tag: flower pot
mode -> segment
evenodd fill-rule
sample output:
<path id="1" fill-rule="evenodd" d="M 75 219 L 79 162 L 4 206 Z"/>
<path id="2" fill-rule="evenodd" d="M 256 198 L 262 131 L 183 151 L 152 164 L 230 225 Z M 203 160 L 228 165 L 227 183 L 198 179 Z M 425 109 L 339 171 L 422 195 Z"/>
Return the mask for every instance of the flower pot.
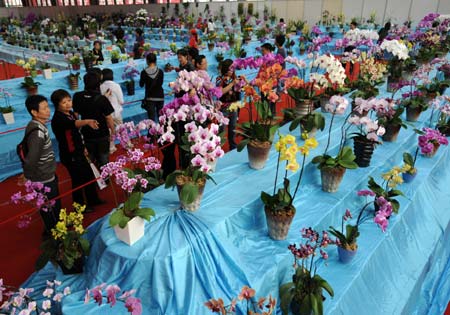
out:
<path id="1" fill-rule="evenodd" d="M 177 190 L 180 202 L 180 204 L 181 208 L 185 210 L 192 211 L 192 212 L 198 210 L 200 206 L 204 191 L 204 188 L 206 183 L 202 184 L 196 184 L 199 186 L 198 189 L 199 191 L 197 196 L 193 202 L 188 204 L 183 203 L 181 199 L 181 191 L 184 184 L 180 184 L 178 177 L 177 178 Z"/>
<path id="2" fill-rule="evenodd" d="M 433 147 L 432 151 L 428 153 L 424 153 L 423 155 L 430 158 L 434 156 L 439 148 L 440 146 L 440 144 L 438 143 L 433 143 Z"/>
<path id="3" fill-rule="evenodd" d="M 338 246 L 337 249 L 338 251 L 339 261 L 345 264 L 350 263 L 353 259 L 355 256 L 357 252 L 357 250 L 348 250 Z"/>
<path id="4" fill-rule="evenodd" d="M 383 141 L 389 142 L 393 142 L 396 141 L 401 127 L 401 125 L 397 125 L 387 124 L 385 127 L 385 133 L 382 137 Z"/>
<path id="5" fill-rule="evenodd" d="M 388 75 L 387 84 L 387 92 L 394 92 L 396 90 L 396 86 L 400 80 L 400 78 L 389 76 Z"/>
<path id="6" fill-rule="evenodd" d="M 8 112 L 10 113 L 2 113 L 6 124 L 13 124 L 15 122 L 14 117 L 14 113 L 12 112 Z"/>
<path id="7" fill-rule="evenodd" d="M 73 265 L 72 268 L 68 269 L 64 264 L 62 261 L 58 261 L 58 263 L 63 273 L 63 274 L 67 275 L 74 274 L 78 274 L 83 272 L 84 262 L 84 257 L 80 257 L 75 260 Z"/>
<path id="8" fill-rule="evenodd" d="M 277 240 L 285 240 L 289 231 L 290 226 L 295 215 L 296 211 L 295 207 L 291 206 L 289 210 L 285 211 L 274 212 L 266 206 L 265 208 L 265 212 L 268 230 L 269 235 L 272 239 Z"/>
<path id="9" fill-rule="evenodd" d="M 38 86 L 36 85 L 37 86 L 32 86 L 26 87 L 27 94 L 30 96 L 35 95 L 38 93 Z"/>
<path id="10" fill-rule="evenodd" d="M 413 181 L 417 174 L 417 170 L 414 174 L 406 173 L 402 173 L 402 176 L 403 180 L 405 183 L 409 183 L 409 182 Z"/>
<path id="11" fill-rule="evenodd" d="M 371 141 L 364 137 L 355 137 L 354 139 L 353 137 L 354 147 L 354 153 L 356 157 L 355 161 L 359 167 L 368 167 L 370 164 L 371 159 L 375 146 L 375 142 Z"/>
<path id="12" fill-rule="evenodd" d="M 314 110 L 314 104 L 312 100 L 308 99 L 303 99 L 305 100 L 298 101 L 296 100 L 295 104 L 295 108 L 294 110 L 296 114 L 297 117 L 301 117 L 306 115 L 310 113 Z"/>
<path id="13" fill-rule="evenodd" d="M 250 141 L 247 145 L 247 147 L 249 163 L 250 168 L 258 170 L 264 168 L 264 167 L 269 156 L 269 152 L 271 147 L 271 143 L 269 142 Z"/>
<path id="14" fill-rule="evenodd" d="M 79 70 L 80 70 L 80 64 L 72 64 L 72 70 L 76 71 Z"/>
<path id="15" fill-rule="evenodd" d="M 117 238 L 123 242 L 131 246 L 141 238 L 144 236 L 144 232 L 145 222 L 143 218 L 137 216 L 132 218 L 123 229 L 118 226 L 114 226 L 114 230 Z"/>
<path id="16" fill-rule="evenodd" d="M 69 86 L 71 90 L 77 90 L 78 88 L 78 78 L 79 80 L 78 76 L 70 76 L 69 74 L 68 78 Z"/>
<path id="17" fill-rule="evenodd" d="M 52 70 L 50 69 L 43 69 L 43 74 L 44 78 L 48 80 L 48 79 L 52 79 Z"/>
<path id="18" fill-rule="evenodd" d="M 213 50 L 215 46 L 214 43 L 208 43 L 208 50 L 211 51 Z"/>
<path id="19" fill-rule="evenodd" d="M 406 120 L 412 122 L 416 122 L 418 119 L 421 113 L 421 109 L 418 107 L 416 108 L 406 107 Z"/>
<path id="20" fill-rule="evenodd" d="M 346 171 L 346 169 L 342 167 L 338 167 L 334 168 L 323 168 L 320 170 L 322 183 L 322 190 L 326 192 L 336 192 L 338 189 L 341 182 Z"/>
<path id="21" fill-rule="evenodd" d="M 119 61 L 120 60 L 116 58 L 112 58 L 111 61 L 112 64 L 117 64 Z"/>
<path id="22" fill-rule="evenodd" d="M 209 167 L 210 165 L 211 170 L 210 168 L 210 172 L 215 172 L 217 164 L 217 159 L 216 159 L 213 161 L 206 160 L 208 161 L 206 162 Z"/>
<path id="23" fill-rule="evenodd" d="M 129 81 L 128 80 L 126 85 L 127 91 L 127 95 L 134 95 L 135 93 L 135 82 L 132 80 Z"/>

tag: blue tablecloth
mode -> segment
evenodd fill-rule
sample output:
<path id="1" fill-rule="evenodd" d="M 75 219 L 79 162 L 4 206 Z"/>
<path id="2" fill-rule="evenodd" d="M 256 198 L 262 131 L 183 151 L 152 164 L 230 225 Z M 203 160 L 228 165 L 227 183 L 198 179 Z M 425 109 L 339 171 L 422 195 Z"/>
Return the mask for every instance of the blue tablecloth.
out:
<path id="1" fill-rule="evenodd" d="M 300 240 L 300 228 L 312 226 L 318 229 L 326 229 L 331 225 L 338 226 L 346 207 L 355 212 L 365 201 L 356 195 L 356 191 L 366 187 L 369 174 L 380 181 L 380 173 L 402 163 L 402 152 L 414 150 L 418 136 L 410 129 L 401 131 L 397 142 L 377 146 L 370 167 L 347 171 L 340 188 L 334 195 L 321 190 L 319 173 L 308 157 L 304 178 L 295 204 L 297 211 L 286 241 L 273 241 L 268 237 L 262 202 L 259 198 L 261 191 L 271 191 L 275 174 L 276 152 L 272 149 L 266 167 L 258 172 L 248 167 L 246 152 L 231 151 L 217 164 L 217 172 L 213 174 L 217 186 L 208 181 L 200 210 L 194 213 L 180 211 L 176 192 L 159 188 L 145 195 L 143 206 L 153 207 L 158 215 L 146 227 L 146 235 L 131 248 L 117 240 L 106 216 L 93 224 L 89 231 L 92 247 L 91 254 L 87 260 L 84 274 L 77 276 L 64 276 L 49 265 L 42 271 L 33 275 L 24 286 L 35 286 L 45 279 L 55 277 L 71 286 L 73 294 L 63 300 L 64 314 L 123 314 L 123 308 L 82 304 L 84 289 L 105 282 L 118 284 L 123 290 L 135 288 L 144 305 L 144 314 L 210 314 L 203 305 L 207 299 L 221 297 L 227 302 L 238 293 L 242 285 L 249 285 L 257 290 L 258 297 L 270 294 L 278 298 L 278 287 L 291 279 L 293 258 L 287 248 L 288 244 Z M 325 300 L 325 314 L 425 314 L 441 314 L 450 296 L 449 284 L 439 278 L 448 271 L 447 262 L 450 256 L 450 195 L 449 148 L 442 146 L 434 158 L 419 157 L 417 163 L 419 174 L 413 182 L 399 186 L 407 197 L 400 197 L 400 213 L 391 218 L 388 230 L 384 234 L 371 220 L 362 225 L 358 253 L 354 261 L 348 265 L 339 264 L 335 248 L 328 251 L 330 258 L 326 265 L 320 264 L 317 271 L 334 287 L 335 298 Z M 336 150 L 340 122 L 344 117 L 336 117 L 331 150 Z M 326 132 L 317 135 L 320 146 L 310 155 L 321 154 L 326 144 Z M 424 125 L 430 115 L 423 113 L 416 127 Z M 297 173 L 291 176 L 292 183 L 297 180 Z M 287 133 L 287 127 L 282 127 L 282 132 Z"/>

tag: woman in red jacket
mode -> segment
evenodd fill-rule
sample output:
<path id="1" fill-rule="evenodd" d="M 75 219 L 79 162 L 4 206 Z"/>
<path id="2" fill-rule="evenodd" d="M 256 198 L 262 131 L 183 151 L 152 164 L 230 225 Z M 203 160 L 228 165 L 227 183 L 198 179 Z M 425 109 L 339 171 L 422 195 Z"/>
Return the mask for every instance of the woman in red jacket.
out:
<path id="1" fill-rule="evenodd" d="M 191 35 L 189 42 L 189 47 L 196 48 L 198 49 L 198 35 L 196 30 L 194 29 L 193 29 L 190 31 Z"/>

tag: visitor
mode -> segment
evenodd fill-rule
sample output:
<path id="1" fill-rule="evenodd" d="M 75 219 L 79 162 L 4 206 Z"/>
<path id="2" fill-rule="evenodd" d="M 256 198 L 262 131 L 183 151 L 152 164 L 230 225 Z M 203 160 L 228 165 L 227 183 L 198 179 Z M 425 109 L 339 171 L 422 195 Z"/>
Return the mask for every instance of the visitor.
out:
<path id="1" fill-rule="evenodd" d="M 85 89 L 84 91 L 75 93 L 73 97 L 73 108 L 77 118 L 80 114 L 82 119 L 95 119 L 99 124 L 97 129 L 87 128 L 83 127 L 81 130 L 89 156 L 92 162 L 96 163 L 99 168 L 109 162 L 109 154 L 110 138 L 115 134 L 114 123 L 112 116 L 114 109 L 108 99 L 104 96 L 100 94 L 100 79 L 94 72 L 88 72 L 83 78 Z"/>
<path id="2" fill-rule="evenodd" d="M 277 55 L 279 55 L 284 58 L 283 59 L 287 57 L 287 55 L 284 45 L 286 39 L 285 35 L 280 34 L 275 37 L 275 44 L 277 48 Z M 284 61 L 281 65 L 284 70 L 285 68 L 285 63 Z"/>
<path id="3" fill-rule="evenodd" d="M 133 48 L 134 59 L 140 59 L 143 51 L 143 48 L 142 48 L 145 42 L 145 40 L 143 36 L 143 32 L 142 29 L 138 28 L 135 31 L 135 42 Z"/>
<path id="4" fill-rule="evenodd" d="M 207 71 L 208 65 L 207 60 L 205 56 L 206 55 L 199 55 L 195 60 L 194 65 L 195 63 L 195 68 L 198 72 L 200 70 L 204 71 Z"/>
<path id="5" fill-rule="evenodd" d="M 355 33 L 360 31 L 359 30 L 357 27 L 358 26 L 357 22 L 353 21 L 350 24 L 350 29 L 346 34 L 347 36 L 347 33 L 350 38 L 354 36 L 349 34 Z M 345 47 L 344 52 L 352 52 L 352 51 L 357 48 L 353 45 L 349 45 Z"/>
<path id="6" fill-rule="evenodd" d="M 58 179 L 56 175 L 56 162 L 51 140 L 46 124 L 51 114 L 47 99 L 41 95 L 34 95 L 28 97 L 24 103 L 32 119 L 27 125 L 25 130 L 26 140 L 26 145 L 28 150 L 23 162 L 23 174 L 25 179 L 34 182 L 40 182 L 49 190 L 44 193 L 49 201 L 59 195 L 58 183 Z M 44 223 L 45 229 L 44 235 L 48 237 L 51 235 L 51 229 L 55 226 L 59 219 L 59 214 L 61 207 L 60 199 L 56 199 L 54 205 L 46 211 L 39 211 Z"/>
<path id="7" fill-rule="evenodd" d="M 191 29 L 190 34 L 191 34 L 188 45 L 190 47 L 198 49 L 199 40 L 198 35 L 196 29 Z"/>
<path id="8" fill-rule="evenodd" d="M 94 42 L 93 50 L 92 52 L 94 57 L 93 64 L 93 65 L 97 65 L 101 64 L 104 60 L 103 54 L 102 53 L 102 49 L 101 42 L 97 40 L 95 41 Z"/>
<path id="9" fill-rule="evenodd" d="M 112 70 L 108 68 L 102 69 L 102 78 L 103 82 L 100 86 L 100 90 L 101 94 L 107 97 L 111 104 L 114 109 L 112 116 L 114 124 L 114 130 L 119 125 L 123 123 L 122 113 L 123 109 L 122 106 L 124 103 L 124 99 L 122 89 L 118 83 L 114 82 L 114 75 Z M 110 154 L 114 153 L 116 150 L 114 138 L 110 140 Z"/>
<path id="10" fill-rule="evenodd" d="M 231 59 L 225 59 L 221 64 L 220 73 L 216 80 L 216 86 L 220 87 L 222 91 L 222 95 L 220 98 L 222 105 L 221 110 L 225 116 L 229 118 L 228 131 L 228 141 L 230 150 L 236 149 L 235 135 L 235 131 L 238 113 L 237 111 L 230 111 L 228 110 L 231 103 L 238 102 L 241 98 L 241 94 L 240 90 L 236 90 L 235 86 L 244 78 L 237 78 L 235 73 L 231 66 L 232 66 L 233 62 Z"/>
<path id="11" fill-rule="evenodd" d="M 269 43 L 263 43 L 265 44 L 261 45 L 260 50 L 261 48 L 261 54 L 264 56 L 268 55 L 268 54 L 273 52 L 274 51 L 274 47 Z"/>
<path id="12" fill-rule="evenodd" d="M 54 105 L 56 110 L 53 116 L 51 123 L 52 130 L 58 142 L 59 153 L 60 161 L 67 169 L 71 178 L 73 189 L 93 180 L 95 177 L 86 156 L 86 151 L 81 134 L 79 130 L 81 127 L 87 128 L 98 129 L 98 122 L 93 119 L 77 120 L 72 110 L 72 100 L 70 94 L 61 88 L 52 93 L 51 100 Z M 85 187 L 73 191 L 72 194 L 73 201 L 81 205 L 87 205 L 85 212 L 93 212 L 92 207 L 104 203 L 98 198 L 95 181 Z"/>
<path id="13" fill-rule="evenodd" d="M 390 22 L 386 22 L 384 27 L 379 30 L 378 35 L 379 35 L 378 44 L 381 44 L 388 35 L 391 27 L 391 23 Z"/>
<path id="14" fill-rule="evenodd" d="M 215 33 L 215 25 L 212 19 L 213 18 L 209 18 L 207 25 L 207 32 L 208 34 L 212 34 Z"/>
<path id="15" fill-rule="evenodd" d="M 163 71 L 157 67 L 157 58 L 156 54 L 151 53 L 146 56 L 147 67 L 141 72 L 139 84 L 141 87 L 145 86 L 145 99 L 142 106 L 147 112 L 149 119 L 159 122 L 159 114 L 164 104 L 164 91 L 162 86 L 164 81 L 164 71 Z"/>
<path id="16" fill-rule="evenodd" d="M 177 52 L 177 56 L 179 63 L 179 67 L 177 68 L 176 69 L 177 72 L 184 70 L 188 71 L 188 72 L 196 70 L 193 64 L 188 60 L 188 50 L 186 49 L 179 49 Z"/>

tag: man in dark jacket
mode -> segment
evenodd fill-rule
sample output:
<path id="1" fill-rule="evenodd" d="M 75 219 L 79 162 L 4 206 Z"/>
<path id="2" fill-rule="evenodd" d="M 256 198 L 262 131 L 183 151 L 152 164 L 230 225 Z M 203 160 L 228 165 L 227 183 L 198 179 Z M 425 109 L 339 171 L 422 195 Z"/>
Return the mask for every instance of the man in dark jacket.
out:
<path id="1" fill-rule="evenodd" d="M 51 200 L 59 195 L 58 184 L 58 179 L 55 174 L 56 168 L 55 156 L 48 130 L 45 124 L 51 114 L 47 99 L 41 95 L 34 95 L 27 98 L 25 104 L 28 111 L 32 117 L 26 128 L 25 133 L 27 137 L 26 145 L 28 149 L 27 155 L 24 158 L 23 167 L 23 171 L 25 179 L 35 182 L 41 182 L 49 191 L 45 193 L 48 199 Z M 51 235 L 51 230 L 58 222 L 61 205 L 59 198 L 52 207 L 46 211 L 39 211 L 44 222 L 47 235 Z"/>
<path id="2" fill-rule="evenodd" d="M 148 117 L 158 123 L 159 114 L 164 104 L 164 92 L 162 87 L 164 79 L 164 72 L 157 67 L 157 58 L 155 54 L 151 53 L 147 55 L 146 59 L 148 67 L 141 72 L 139 84 L 142 88 L 145 84 L 145 100 L 143 103 L 143 108 L 147 111 Z"/>
<path id="3" fill-rule="evenodd" d="M 114 134 L 114 124 L 112 116 L 114 109 L 106 96 L 101 95 L 99 88 L 100 84 L 100 79 L 96 73 L 88 72 L 83 78 L 85 87 L 85 91 L 75 93 L 73 97 L 73 109 L 77 116 L 80 115 L 82 119 L 92 119 L 98 121 L 98 129 L 93 129 L 89 127 L 83 127 L 81 130 L 91 161 L 96 161 L 98 168 L 109 162 L 109 151 L 110 139 Z"/>

